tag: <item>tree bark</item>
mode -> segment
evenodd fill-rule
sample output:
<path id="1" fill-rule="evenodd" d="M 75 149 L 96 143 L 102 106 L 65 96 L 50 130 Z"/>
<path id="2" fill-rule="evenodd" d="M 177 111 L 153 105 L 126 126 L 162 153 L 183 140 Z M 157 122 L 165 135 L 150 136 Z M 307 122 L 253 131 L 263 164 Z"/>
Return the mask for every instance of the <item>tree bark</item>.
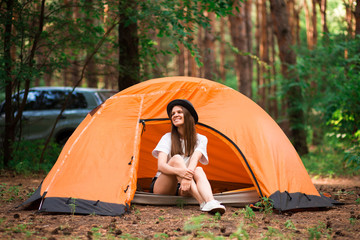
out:
<path id="1" fill-rule="evenodd" d="M 356 35 L 360 35 L 360 0 L 356 0 L 356 6 L 354 14 L 356 27 L 355 29 L 355 33 Z"/>
<path id="2" fill-rule="evenodd" d="M 140 66 L 138 46 L 139 42 L 137 31 L 138 28 L 136 20 L 133 20 L 133 16 L 136 16 L 136 0 L 127 0 L 119 2 L 120 20 L 118 31 L 119 37 L 118 41 L 119 45 L 119 68 L 118 87 L 120 91 L 140 82 Z M 132 12 L 128 12 L 129 8 L 133 10 Z"/>
<path id="3" fill-rule="evenodd" d="M 214 45 L 215 41 L 214 30 L 213 31 L 214 27 L 213 28 L 215 17 L 215 13 L 211 12 L 208 12 L 207 15 L 210 21 L 210 27 L 206 29 L 205 28 L 204 43 L 204 77 L 207 79 L 211 80 L 215 80 L 216 78 L 216 73 L 215 54 L 214 49 L 215 49 Z"/>
<path id="4" fill-rule="evenodd" d="M 225 82 L 226 78 L 225 61 L 226 54 L 225 47 L 225 17 L 221 17 L 220 22 L 220 60 L 220 64 L 219 68 L 220 78 L 222 81 L 223 82 Z"/>
<path id="5" fill-rule="evenodd" d="M 314 27 L 312 24 L 312 18 L 310 14 L 309 6 L 308 5 L 307 0 L 304 0 L 305 13 L 306 23 L 306 29 L 307 41 L 308 49 L 310 49 L 310 50 L 314 48 L 314 38 L 313 40 L 314 32 Z"/>
<path id="6" fill-rule="evenodd" d="M 252 44 L 248 42 L 253 38 L 250 36 L 248 36 L 249 32 L 249 27 L 250 23 L 247 21 L 251 21 L 251 18 L 249 10 L 251 5 L 251 1 L 244 2 L 245 6 L 240 6 L 240 4 L 237 0 L 234 4 L 234 8 L 233 15 L 229 15 L 231 36 L 233 45 L 240 51 L 236 55 L 236 70 L 239 86 L 239 91 L 250 98 L 252 97 L 252 73 L 251 75 L 252 69 L 251 59 L 248 55 L 252 52 L 249 48 Z M 235 10 L 238 6 L 239 12 Z"/>
<path id="7" fill-rule="evenodd" d="M 297 82 L 299 81 L 295 71 L 287 66 L 296 64 L 296 55 L 291 46 L 292 40 L 292 36 L 289 24 L 289 16 L 286 8 L 286 4 L 284 0 L 270 0 L 272 18 L 275 28 L 275 32 L 277 37 L 279 50 L 279 54 L 281 62 L 281 71 L 285 79 Z M 306 133 L 303 126 L 304 122 L 304 113 L 302 109 L 302 102 L 303 104 L 301 89 L 298 84 L 291 84 L 287 94 L 288 114 L 291 134 L 291 138 L 295 147 L 300 155 L 308 153 L 308 148 L 306 142 Z"/>
<path id="8" fill-rule="evenodd" d="M 327 4 L 327 0 L 318 0 L 318 2 L 320 9 L 321 19 L 322 29 L 323 33 L 329 33 L 329 31 L 327 25 L 326 14 Z"/>

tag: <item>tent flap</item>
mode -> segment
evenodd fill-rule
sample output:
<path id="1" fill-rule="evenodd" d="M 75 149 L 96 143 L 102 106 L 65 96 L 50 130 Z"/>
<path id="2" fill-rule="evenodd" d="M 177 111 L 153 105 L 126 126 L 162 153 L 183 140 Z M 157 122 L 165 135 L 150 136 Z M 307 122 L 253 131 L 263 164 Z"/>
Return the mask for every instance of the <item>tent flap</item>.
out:
<path id="1" fill-rule="evenodd" d="M 41 198 L 42 198 L 41 194 L 41 190 L 42 182 L 39 187 L 37 189 L 31 196 L 31 197 L 24 202 L 18 206 L 17 207 L 17 208 L 22 207 L 26 208 L 24 209 L 29 209 L 38 208 Z"/>
<path id="2" fill-rule="evenodd" d="M 302 193 L 298 192 L 294 193 L 283 192 L 277 191 L 268 198 L 273 201 L 274 207 L 274 208 L 280 211 L 294 210 L 298 209 L 317 208 L 326 208 L 331 207 L 336 204 L 338 204 L 338 202 L 322 195 L 321 196 L 309 195 Z"/>
<path id="3" fill-rule="evenodd" d="M 65 213 L 80 214 L 84 214 L 88 215 L 89 214 L 109 216 L 120 216 L 129 210 L 129 205 L 117 204 L 98 201 L 94 201 L 81 199 L 69 198 L 49 197 L 45 198 L 39 212 L 48 212 Z"/>

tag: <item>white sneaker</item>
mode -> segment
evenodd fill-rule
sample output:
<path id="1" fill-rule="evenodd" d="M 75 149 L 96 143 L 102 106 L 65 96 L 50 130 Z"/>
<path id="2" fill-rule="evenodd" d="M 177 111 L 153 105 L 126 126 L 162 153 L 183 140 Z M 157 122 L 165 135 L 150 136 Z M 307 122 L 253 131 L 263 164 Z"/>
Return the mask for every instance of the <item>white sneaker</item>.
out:
<path id="1" fill-rule="evenodd" d="M 218 201 L 216 200 L 212 200 L 208 202 L 201 208 L 201 211 L 212 213 L 220 212 L 218 213 L 223 214 L 224 214 L 226 209 L 225 206 L 221 205 L 222 204 Z"/>
<path id="2" fill-rule="evenodd" d="M 202 202 L 200 205 L 200 209 L 201 211 L 204 206 L 205 206 L 206 202 Z"/>

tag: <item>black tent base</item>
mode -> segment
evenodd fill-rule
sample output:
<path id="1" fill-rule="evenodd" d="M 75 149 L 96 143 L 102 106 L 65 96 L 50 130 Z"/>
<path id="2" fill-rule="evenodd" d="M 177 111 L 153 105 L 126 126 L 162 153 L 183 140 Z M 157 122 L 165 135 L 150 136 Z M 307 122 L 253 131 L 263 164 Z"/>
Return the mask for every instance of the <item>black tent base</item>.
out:
<path id="1" fill-rule="evenodd" d="M 115 216 L 120 216 L 124 214 L 129 211 L 129 205 L 118 204 L 105 202 L 99 201 L 101 200 L 95 201 L 82 199 L 72 198 L 50 197 L 46 197 L 46 191 L 41 197 L 40 193 L 42 184 L 40 185 L 33 195 L 30 198 L 16 208 L 33 209 L 38 209 L 39 212 L 60 213 L 90 215 Z"/>
<path id="2" fill-rule="evenodd" d="M 294 193 L 283 192 L 277 191 L 268 198 L 272 200 L 273 208 L 280 212 L 285 211 L 289 211 L 309 209 L 324 209 L 332 207 L 335 205 L 343 204 L 330 198 L 326 197 L 322 195 L 318 196 L 312 195 L 308 195 L 300 192 Z"/>

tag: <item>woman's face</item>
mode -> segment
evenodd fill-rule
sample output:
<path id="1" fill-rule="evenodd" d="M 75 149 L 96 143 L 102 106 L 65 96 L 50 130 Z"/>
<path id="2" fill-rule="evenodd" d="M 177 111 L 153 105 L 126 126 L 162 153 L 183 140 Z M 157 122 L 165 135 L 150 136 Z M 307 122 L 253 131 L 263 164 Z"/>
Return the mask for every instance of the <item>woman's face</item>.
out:
<path id="1" fill-rule="evenodd" d="M 178 127 L 184 124 L 184 114 L 183 109 L 179 106 L 174 106 L 172 110 L 171 117 L 172 122 L 174 126 Z"/>

